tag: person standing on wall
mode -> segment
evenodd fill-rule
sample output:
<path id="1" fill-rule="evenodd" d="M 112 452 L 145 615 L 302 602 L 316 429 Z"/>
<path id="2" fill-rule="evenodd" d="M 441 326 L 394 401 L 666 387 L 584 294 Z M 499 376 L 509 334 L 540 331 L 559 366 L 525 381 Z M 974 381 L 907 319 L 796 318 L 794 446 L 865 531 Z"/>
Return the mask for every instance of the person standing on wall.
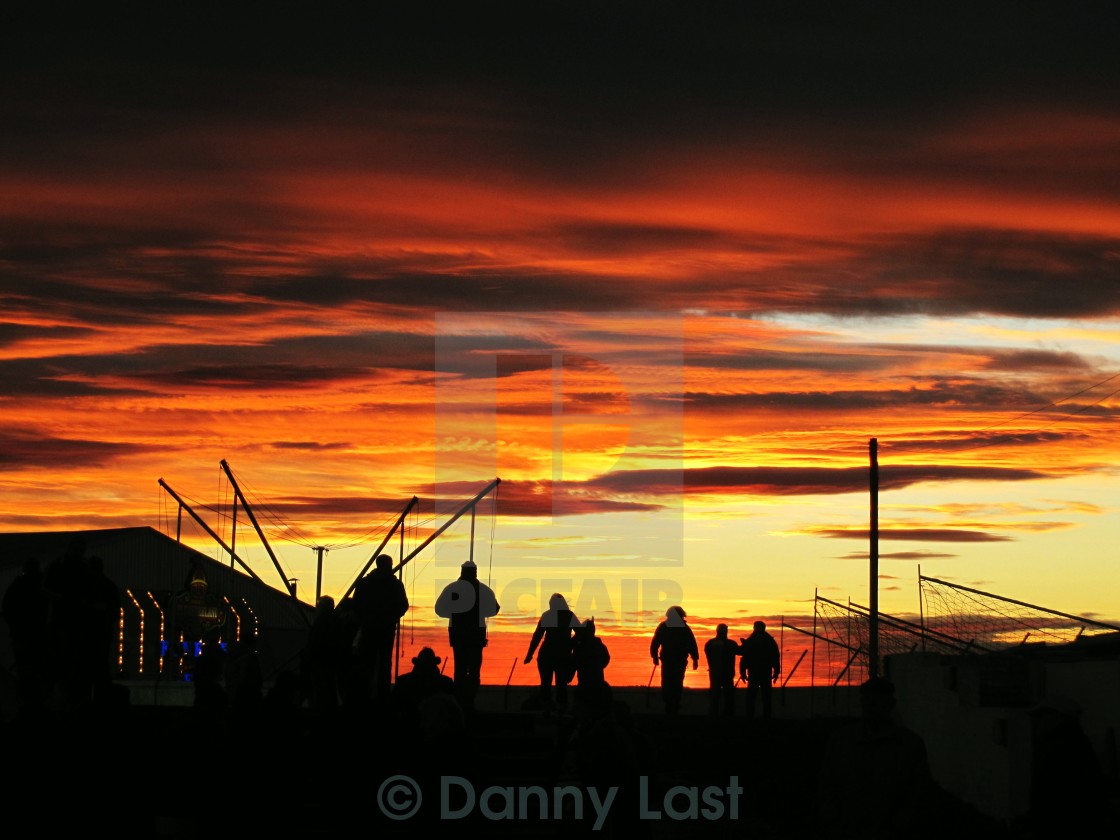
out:
<path id="1" fill-rule="evenodd" d="M 408 610 L 409 603 L 403 582 L 393 574 L 393 558 L 386 553 L 376 557 L 374 570 L 360 579 L 355 586 L 353 598 L 359 619 L 359 628 L 355 646 L 356 660 L 363 666 L 372 682 L 374 700 L 378 707 L 384 709 L 389 707 L 394 657 L 394 648 L 398 623 Z"/>
<path id="2" fill-rule="evenodd" d="M 667 610 L 665 619 L 656 628 L 650 646 L 650 655 L 655 666 L 660 665 L 662 697 L 666 714 L 673 716 L 679 714 L 683 695 L 683 686 L 688 662 L 691 658 L 693 671 L 698 668 L 699 654 L 698 645 L 691 627 L 686 622 L 686 614 L 683 608 L 675 605 Z"/>
<path id="3" fill-rule="evenodd" d="M 741 654 L 739 666 L 740 677 L 747 683 L 746 705 L 748 718 L 754 716 L 758 699 L 761 697 L 762 717 L 768 720 L 772 715 L 772 686 L 777 680 L 781 672 L 781 661 L 779 645 L 767 631 L 765 623 L 760 620 L 754 622 L 752 635 L 741 640 Z"/>
<path id="4" fill-rule="evenodd" d="M 740 653 L 740 645 L 730 638 L 728 624 L 720 623 L 716 629 L 716 635 L 705 643 L 704 651 L 709 673 L 709 714 L 731 716 L 736 712 L 734 699 L 736 660 Z"/>
<path id="5" fill-rule="evenodd" d="M 532 635 L 524 663 L 531 663 L 535 653 L 540 681 L 540 705 L 546 716 L 551 714 L 554 708 L 561 714 L 567 709 L 568 687 L 574 675 L 572 648 L 574 630 L 582 624 L 572 612 L 564 596 L 560 593 L 554 593 L 550 596 L 548 608 L 540 617 Z"/>
<path id="6" fill-rule="evenodd" d="M 435 611 L 438 616 L 448 619 L 449 639 L 453 654 L 453 674 L 457 698 L 464 711 L 473 712 L 476 694 L 481 683 L 481 670 L 483 651 L 487 644 L 487 619 L 499 613 L 500 606 L 492 589 L 478 580 L 477 567 L 473 560 L 468 559 L 461 567 L 460 577 L 446 586 L 436 600 Z"/>

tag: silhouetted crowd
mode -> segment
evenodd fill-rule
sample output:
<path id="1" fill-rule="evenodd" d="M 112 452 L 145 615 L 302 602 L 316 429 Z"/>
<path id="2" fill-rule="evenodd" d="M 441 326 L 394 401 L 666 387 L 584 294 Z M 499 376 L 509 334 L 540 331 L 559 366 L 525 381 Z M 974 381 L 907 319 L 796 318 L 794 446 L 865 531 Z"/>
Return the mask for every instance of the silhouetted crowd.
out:
<path id="1" fill-rule="evenodd" d="M 475 703 L 489 618 L 501 610 L 470 560 L 437 600 L 436 614 L 446 618 L 454 663 L 450 677 L 432 647 L 419 649 L 408 671 L 394 675 L 398 624 L 409 608 L 407 594 L 385 555 L 339 604 L 329 596 L 318 599 L 300 658 L 274 675 L 265 675 L 253 633 L 227 643 L 219 634 L 200 639 L 190 666 L 194 711 L 157 747 L 171 751 L 170 777 L 197 780 L 223 772 L 243 795 L 266 795 L 258 779 L 294 763 L 309 797 L 360 802 L 371 779 L 404 774 L 433 786 L 448 773 L 462 779 L 501 777 L 505 758 L 479 727 Z M 770 806 L 777 785 L 753 764 L 759 757 L 734 753 L 728 718 L 773 718 L 772 692 L 782 672 L 780 647 L 760 619 L 736 642 L 723 622 L 701 648 L 681 606 L 673 605 L 651 635 L 649 648 L 667 724 L 681 717 L 684 677 L 704 657 L 708 670 L 707 724 L 693 723 L 699 741 L 685 747 L 748 781 L 745 824 L 758 838 L 805 837 L 824 831 L 837 838 L 940 837 L 955 821 L 993 839 L 1003 829 L 945 794 L 933 778 L 922 739 L 898 720 L 891 681 L 875 675 L 860 687 L 861 717 L 829 729 L 817 756 L 814 803 L 792 828 Z M 121 594 L 79 537 L 44 569 L 31 559 L 3 595 L 3 613 L 14 651 L 15 714 L 4 725 L 8 761 L 21 761 L 22 781 L 56 772 L 55 757 L 145 753 L 154 746 L 147 731 L 127 742 L 125 718 L 110 716 L 131 706 L 117 671 Z M 531 777 L 539 784 L 615 790 L 619 801 L 596 836 L 629 837 L 650 832 L 638 818 L 642 780 L 664 760 L 625 702 L 616 699 L 607 675 L 612 656 L 593 619 L 578 619 L 561 592 L 552 594 L 530 637 L 523 662 L 536 664 L 540 687 L 522 708 L 553 733 L 533 754 Z M 1117 804 L 1116 783 L 1100 770 L 1073 713 L 1053 702 L 1031 717 L 1035 725 L 1030 817 L 1008 837 L 1040 837 L 1062 828 L 1073 800 L 1080 814 L 1107 813 Z M 159 806 L 159 836 L 195 836 L 205 824 L 204 799 L 185 814 Z M 316 822 L 261 817 L 256 825 L 314 835 Z M 680 780 L 710 775 L 718 765 L 692 767 Z M 658 791 L 673 789 L 673 771 L 655 777 Z M 266 770 L 228 770 L 234 756 Z M 159 777 L 144 778 L 149 796 L 162 797 Z M 107 781 L 86 787 L 90 800 L 105 797 Z M 1079 785 L 1058 769 L 1076 764 L 1081 770 Z M 735 731 L 778 732 L 766 722 Z M 863 811 L 858 800 L 874 795 L 875 808 Z M 420 816 L 439 822 L 430 802 Z M 771 761 L 787 745 L 770 743 Z M 586 824 L 567 812 L 568 827 Z M 401 828 L 382 821 L 378 830 Z M 517 740 L 532 748 L 529 734 Z"/>

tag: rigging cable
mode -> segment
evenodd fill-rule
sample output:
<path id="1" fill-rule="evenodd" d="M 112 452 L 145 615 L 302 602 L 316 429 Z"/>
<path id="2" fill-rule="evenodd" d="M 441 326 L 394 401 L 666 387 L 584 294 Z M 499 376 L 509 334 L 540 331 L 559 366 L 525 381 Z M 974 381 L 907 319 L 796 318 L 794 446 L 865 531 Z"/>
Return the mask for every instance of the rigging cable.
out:
<path id="1" fill-rule="evenodd" d="M 1091 403 L 1088 403 L 1075 410 L 1060 416 L 1050 422 L 1025 433 L 1031 435 L 1041 432 L 1069 418 L 1077 415 L 1091 408 L 1120 393 L 1120 388 Z M 1089 388 L 1056 402 L 1030 412 L 1025 413 L 1003 422 L 1011 422 L 1022 417 L 1026 417 L 1079 395 L 1104 383 L 1098 383 Z M 961 452 L 967 452 L 1009 441 L 1007 437 L 998 438 L 978 443 L 972 446 L 957 451 Z M 995 425 L 976 430 L 973 434 L 983 432 L 1002 424 Z M 1011 440 L 1015 439 L 1018 435 L 1012 435 Z"/>

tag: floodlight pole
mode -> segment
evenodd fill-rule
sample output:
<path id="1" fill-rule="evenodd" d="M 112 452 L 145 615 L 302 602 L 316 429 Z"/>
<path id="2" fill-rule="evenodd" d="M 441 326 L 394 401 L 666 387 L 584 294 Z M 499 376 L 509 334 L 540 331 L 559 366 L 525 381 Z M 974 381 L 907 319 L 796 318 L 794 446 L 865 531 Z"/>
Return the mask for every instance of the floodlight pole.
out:
<path id="1" fill-rule="evenodd" d="M 293 599 L 297 598 L 295 585 L 286 576 L 272 548 L 259 524 L 252 508 L 243 493 L 226 460 L 222 458 L 220 465 L 227 477 L 235 494 L 235 498 L 239 498 L 252 525 L 263 545 L 281 579 L 284 583 L 290 595 Z"/>
<path id="2" fill-rule="evenodd" d="M 325 546 L 315 546 L 314 550 L 317 556 L 316 586 L 315 595 L 315 604 L 317 605 L 321 597 L 322 581 L 324 554 L 327 550 Z"/>
<path id="3" fill-rule="evenodd" d="M 879 676 L 879 639 L 878 604 L 878 482 L 877 438 L 871 438 L 869 442 L 870 472 L 869 584 L 870 598 L 869 622 L 868 677 Z"/>

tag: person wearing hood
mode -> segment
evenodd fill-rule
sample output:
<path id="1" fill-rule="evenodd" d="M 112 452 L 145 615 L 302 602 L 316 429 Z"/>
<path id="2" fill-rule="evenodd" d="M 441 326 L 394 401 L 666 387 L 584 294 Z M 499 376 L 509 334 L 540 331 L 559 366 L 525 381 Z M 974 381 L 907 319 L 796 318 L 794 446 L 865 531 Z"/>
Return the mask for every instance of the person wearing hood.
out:
<path id="1" fill-rule="evenodd" d="M 656 627 L 650 646 L 650 653 L 654 666 L 660 665 L 662 698 L 666 713 L 670 715 L 679 714 L 683 692 L 683 686 L 688 660 L 691 659 L 693 671 L 698 668 L 699 652 L 697 641 L 691 628 L 686 621 L 686 613 L 682 607 L 675 605 L 667 610 L 665 619 Z"/>
<path id="2" fill-rule="evenodd" d="M 459 578 L 445 586 L 435 601 L 435 611 L 438 616 L 448 619 L 449 639 L 453 654 L 453 675 L 457 698 L 464 711 L 472 711 L 481 679 L 480 675 L 484 649 L 487 644 L 487 619 L 499 613 L 500 606 L 492 589 L 478 580 L 477 567 L 473 560 L 468 560 L 462 564 Z"/>
<path id="3" fill-rule="evenodd" d="M 554 593 L 550 596 L 548 608 L 539 618 L 531 639 L 524 663 L 531 663 L 535 653 L 540 681 L 539 695 L 542 709 L 549 715 L 555 706 L 562 712 L 567 708 L 568 687 L 574 675 L 572 649 L 573 633 L 581 624 L 569 607 L 565 597 L 560 593 Z"/>
<path id="4" fill-rule="evenodd" d="M 611 659 L 609 650 L 603 641 L 597 634 L 594 616 L 583 622 L 574 632 L 571 649 L 575 674 L 577 682 L 575 690 L 575 704 L 578 717 L 582 711 L 584 717 L 609 712 L 613 703 L 611 686 L 606 679 L 605 670 Z"/>

